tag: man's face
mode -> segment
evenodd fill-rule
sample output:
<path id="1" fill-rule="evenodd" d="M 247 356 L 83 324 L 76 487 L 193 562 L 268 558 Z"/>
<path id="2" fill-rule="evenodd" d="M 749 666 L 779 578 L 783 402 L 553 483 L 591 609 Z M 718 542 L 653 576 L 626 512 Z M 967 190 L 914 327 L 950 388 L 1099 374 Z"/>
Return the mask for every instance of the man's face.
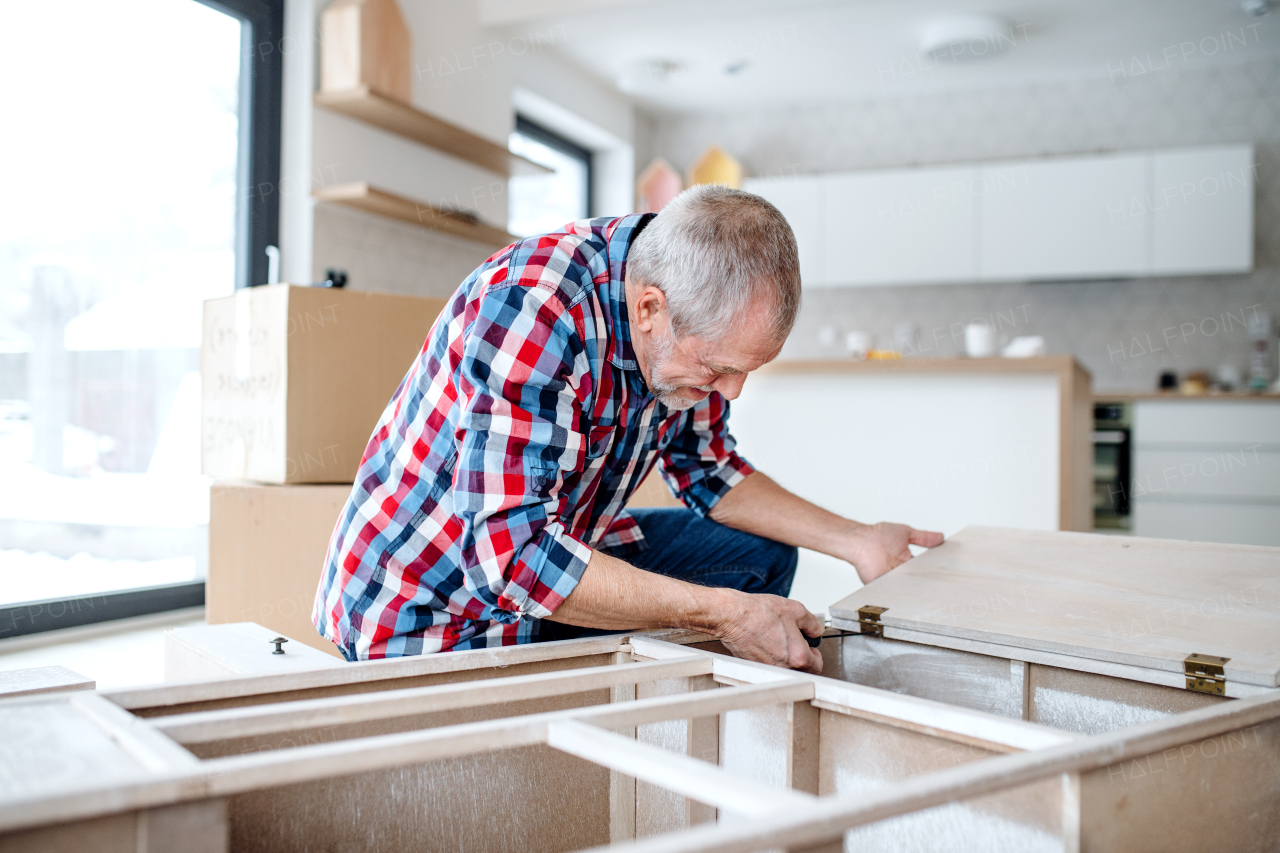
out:
<path id="1" fill-rule="evenodd" d="M 664 309 L 651 319 L 645 343 L 646 380 L 654 395 L 669 408 L 683 410 L 690 408 L 716 390 L 728 400 L 736 399 L 741 392 L 747 373 L 773 360 L 782 347 L 775 343 L 766 321 L 767 314 L 763 308 L 750 311 L 717 341 L 708 342 L 690 334 L 677 341 L 670 328 L 669 315 Z"/>

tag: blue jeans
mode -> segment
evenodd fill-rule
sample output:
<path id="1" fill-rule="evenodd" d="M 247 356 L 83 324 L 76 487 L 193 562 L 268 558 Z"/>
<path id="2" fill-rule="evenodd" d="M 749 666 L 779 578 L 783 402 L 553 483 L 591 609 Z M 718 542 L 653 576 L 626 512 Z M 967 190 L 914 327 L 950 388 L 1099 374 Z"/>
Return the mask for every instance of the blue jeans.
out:
<path id="1" fill-rule="evenodd" d="M 798 560 L 798 550 L 794 547 L 727 527 L 686 509 L 636 509 L 630 511 L 642 531 L 647 548 L 639 554 L 624 559 L 638 568 L 703 586 L 731 588 L 751 593 L 770 594 L 786 597 L 790 590 Z M 543 620 L 538 625 L 535 642 L 566 639 L 612 633 L 608 630 L 590 629 Z"/>

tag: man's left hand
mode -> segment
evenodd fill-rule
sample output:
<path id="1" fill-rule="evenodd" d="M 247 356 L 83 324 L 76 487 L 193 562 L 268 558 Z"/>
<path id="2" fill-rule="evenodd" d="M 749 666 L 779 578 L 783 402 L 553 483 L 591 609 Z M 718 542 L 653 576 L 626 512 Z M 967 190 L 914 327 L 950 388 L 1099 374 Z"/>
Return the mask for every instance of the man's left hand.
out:
<path id="1" fill-rule="evenodd" d="M 851 535 L 852 542 L 848 559 L 854 566 L 863 582 L 868 583 L 910 559 L 912 554 L 908 546 L 934 547 L 944 542 L 944 535 L 938 532 L 918 530 L 906 525 L 888 522 L 880 522 L 875 524 L 861 525 Z"/>

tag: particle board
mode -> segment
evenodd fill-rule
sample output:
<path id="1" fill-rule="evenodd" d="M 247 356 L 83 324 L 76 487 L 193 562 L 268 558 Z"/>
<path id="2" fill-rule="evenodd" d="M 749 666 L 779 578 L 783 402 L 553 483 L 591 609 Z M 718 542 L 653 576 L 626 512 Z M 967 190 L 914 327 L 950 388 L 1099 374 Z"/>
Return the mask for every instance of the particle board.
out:
<path id="1" fill-rule="evenodd" d="M 283 654 L 274 654 L 275 644 L 269 640 L 282 635 L 252 621 L 217 625 L 199 625 L 171 629 L 165 632 L 165 680 L 169 682 L 184 681 L 249 674 L 283 673 L 346 665 L 342 659 L 292 639 L 281 645 Z"/>
<path id="2" fill-rule="evenodd" d="M 384 849 L 473 849 L 554 851 L 601 846 L 627 837 L 626 791 L 634 790 L 632 853 L 786 850 L 885 849 L 1062 850 L 1201 850 L 1208 831 L 1228 849 L 1273 849 L 1280 803 L 1280 693 L 1209 705 L 1089 737 L 906 695 L 734 659 L 685 645 L 640 634 L 246 677 L 113 693 L 116 703 L 86 692 L 0 701 L 0 716 L 18 708 L 60 707 L 82 714 L 104 741 L 136 775 L 123 779 L 92 775 L 68 785 L 61 768 L 34 761 L 21 769 L 44 779 L 19 797 L 0 792 L 0 843 L 18 850 L 39 849 L 30 833 L 80 833 L 94 821 L 120 822 L 177 806 L 209 809 L 208 839 L 218 840 L 218 803 L 228 801 L 224 835 L 235 850 Z M 450 683 L 397 697 L 357 689 L 429 675 L 486 679 L 473 704 L 457 706 L 465 691 Z M 581 662 L 585 690 L 557 696 L 538 692 L 568 672 L 539 678 L 512 674 L 505 664 L 559 664 Z M 249 697 L 256 701 L 229 711 L 143 717 L 125 709 L 178 709 Z M 223 723 L 215 755 L 193 756 L 178 739 Z M 29 713 L 29 721 L 50 720 L 35 740 L 94 740 L 61 720 Z M 319 688 L 357 690 L 290 705 L 298 693 Z M 612 674 L 630 666 L 634 690 L 618 690 Z M 1078 674 L 1044 673 L 1047 685 Z M 504 703 L 483 700 L 484 693 L 508 695 Z M 619 778 L 641 779 L 629 790 Z"/>
<path id="3" fill-rule="evenodd" d="M 9 698 L 19 696 L 93 689 L 96 685 L 93 680 L 62 666 L 53 665 L 31 668 L 0 671 L 0 698 Z"/>
<path id="4" fill-rule="evenodd" d="M 1143 680 L 1176 684 L 1182 676 L 1184 658 L 1195 653 L 1227 657 L 1226 683 L 1274 689 L 1280 680 L 1280 549 L 1085 534 L 970 527 L 832 606 L 834 624 L 857 630 L 857 609 L 865 604 L 889 608 L 880 616 L 888 639 L 896 628 L 912 632 L 916 640 L 946 646 L 977 642 L 1017 660 L 1021 651 L 1051 653 L 1069 669 L 1072 661 L 1121 665 Z"/>

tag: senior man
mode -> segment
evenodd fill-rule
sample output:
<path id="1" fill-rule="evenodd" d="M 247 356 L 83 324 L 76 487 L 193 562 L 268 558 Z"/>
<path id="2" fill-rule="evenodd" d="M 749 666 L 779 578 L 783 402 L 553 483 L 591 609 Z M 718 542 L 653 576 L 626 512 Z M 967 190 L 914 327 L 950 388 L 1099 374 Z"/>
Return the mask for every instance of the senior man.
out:
<path id="1" fill-rule="evenodd" d="M 867 525 L 832 514 L 786 491 L 738 455 L 728 427 L 729 406 L 749 373 L 776 358 L 801 304 L 795 236 L 779 211 L 760 197 L 724 187 L 700 186 L 686 191 L 659 213 L 575 222 L 561 232 L 524 239 L 490 258 L 459 287 L 385 411 L 366 450 L 351 494 L 332 537 L 313 615 L 317 628 L 350 660 L 467 649 L 571 637 L 587 631 L 682 627 L 714 635 L 739 657 L 817 672 L 822 658 L 805 640 L 822 632 L 820 621 L 788 595 L 801 545 L 845 560 L 868 582 L 911 557 L 908 545 L 935 546 L 943 536 L 889 523 Z M 655 464 L 687 509 L 624 510 L 627 500 Z"/>

